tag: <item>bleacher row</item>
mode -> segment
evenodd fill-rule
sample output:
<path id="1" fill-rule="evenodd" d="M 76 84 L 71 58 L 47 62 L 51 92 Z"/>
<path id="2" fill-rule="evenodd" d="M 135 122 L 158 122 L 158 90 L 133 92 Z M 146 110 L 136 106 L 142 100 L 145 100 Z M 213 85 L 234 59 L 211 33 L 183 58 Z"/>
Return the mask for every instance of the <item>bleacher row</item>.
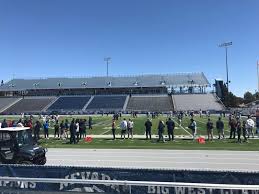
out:
<path id="1" fill-rule="evenodd" d="M 5 114 L 37 113 L 45 112 L 46 113 L 56 111 L 60 113 L 66 113 L 75 111 L 83 113 L 86 112 L 94 112 L 98 111 L 102 112 L 119 111 L 131 111 L 148 112 L 146 111 L 155 112 L 182 111 L 189 110 L 213 110 L 218 111 L 223 109 L 223 105 L 219 102 L 215 96 L 211 94 L 188 94 L 183 95 L 175 95 L 171 96 L 165 95 L 140 95 L 132 96 L 122 95 L 78 96 L 43 97 L 26 97 L 22 98 L 0 97 L 0 114 Z"/>

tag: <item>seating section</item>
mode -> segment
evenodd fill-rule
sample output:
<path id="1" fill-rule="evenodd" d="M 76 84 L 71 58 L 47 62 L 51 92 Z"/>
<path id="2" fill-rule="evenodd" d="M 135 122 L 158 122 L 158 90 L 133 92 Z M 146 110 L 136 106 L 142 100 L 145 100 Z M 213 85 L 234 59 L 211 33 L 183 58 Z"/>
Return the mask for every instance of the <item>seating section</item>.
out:
<path id="1" fill-rule="evenodd" d="M 107 95 L 99 96 L 97 95 L 92 98 L 89 96 L 63 96 L 58 98 L 54 97 L 32 97 L 18 98 L 0 97 L 0 111 L 4 114 L 36 113 L 41 112 L 45 112 L 47 108 L 47 112 L 54 111 L 59 111 L 63 112 L 70 111 L 103 111 L 123 110 L 127 95 Z M 200 110 L 212 110 L 219 111 L 224 110 L 224 105 L 212 94 L 180 94 L 178 95 L 169 96 L 167 95 L 138 95 L 129 97 L 126 110 L 129 111 L 145 111 L 154 112 L 181 111 L 185 111 L 192 110 L 196 111 Z M 259 105 L 254 105 L 254 107 L 259 107 Z"/>
<path id="2" fill-rule="evenodd" d="M 22 99 L 4 111 L 5 114 L 12 114 L 29 113 L 33 113 L 40 112 L 49 104 L 56 98 L 54 97 L 37 97 L 33 98 L 34 97 L 30 98 L 26 98 Z"/>
<path id="3" fill-rule="evenodd" d="M 201 109 L 202 110 L 212 110 L 219 111 L 224 109 L 223 105 L 219 102 L 217 98 L 212 94 L 183 94 L 181 95 L 173 95 L 175 105 L 175 109 L 178 111 L 183 111 L 192 110 L 197 111 Z"/>
<path id="4" fill-rule="evenodd" d="M 65 97 L 59 97 L 48 109 L 48 111 L 71 111 L 82 110 L 87 103 L 90 99 L 92 97 L 88 96 L 70 96 L 72 97 L 66 96 L 67 97 L 63 96 Z"/>
<path id="5" fill-rule="evenodd" d="M 173 111 L 173 105 L 172 98 L 169 96 L 133 96 L 131 97 L 130 98 L 127 106 L 127 110 L 130 111 L 141 111 L 160 112 Z"/>
<path id="6" fill-rule="evenodd" d="M 14 103 L 20 99 L 21 98 L 15 98 L 1 97 L 0 100 L 0 110 L 1 112 L 6 108 Z"/>
<path id="7" fill-rule="evenodd" d="M 110 95 L 112 96 L 94 96 L 93 100 L 91 102 L 87 107 L 86 109 L 89 110 L 122 110 L 126 99 L 126 96 L 114 95 L 115 96 Z"/>

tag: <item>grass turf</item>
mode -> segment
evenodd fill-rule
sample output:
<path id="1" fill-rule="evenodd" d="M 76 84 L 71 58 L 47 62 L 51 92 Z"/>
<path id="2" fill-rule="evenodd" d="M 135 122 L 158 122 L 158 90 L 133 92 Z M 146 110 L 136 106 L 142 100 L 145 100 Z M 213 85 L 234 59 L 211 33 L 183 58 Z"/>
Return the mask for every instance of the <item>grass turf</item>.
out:
<path id="1" fill-rule="evenodd" d="M 215 140 L 211 142 L 207 142 L 203 145 L 191 140 L 176 140 L 175 142 L 157 143 L 155 139 L 150 141 L 136 139 L 132 140 L 122 140 L 118 139 L 114 141 L 110 139 L 94 139 L 92 143 L 87 143 L 82 140 L 78 144 L 74 145 L 69 144 L 65 141 L 53 139 L 47 140 L 43 139 L 39 142 L 42 146 L 50 148 L 52 147 L 63 148 L 107 148 L 116 148 L 120 149 L 129 148 L 135 149 L 139 148 L 146 149 L 192 149 L 199 150 L 197 149 L 208 150 L 244 150 L 259 151 L 259 140 L 254 139 L 250 139 L 248 143 L 237 143 L 233 140 Z M 87 129 L 87 135 L 111 135 L 111 127 L 112 117 L 104 115 L 105 116 L 93 116 L 93 129 L 91 130 Z M 147 118 L 144 116 L 140 116 L 136 118 L 133 118 L 134 124 L 134 134 L 144 135 L 145 131 L 144 124 Z M 185 116 L 182 122 L 182 127 L 176 123 L 175 135 L 189 135 L 190 131 L 187 126 L 189 126 L 190 118 Z M 194 116 L 197 123 L 197 135 L 206 136 L 206 125 L 207 119 L 204 115 L 201 119 L 199 116 Z M 157 134 L 157 128 L 159 120 L 166 121 L 166 117 L 161 116 L 152 120 L 153 125 L 152 130 L 152 134 Z M 228 120 L 227 118 L 222 118 L 225 125 L 225 135 L 229 135 Z M 120 133 L 119 125 L 122 119 L 124 118 L 128 119 L 132 117 L 129 116 L 125 116 L 116 121 L 117 129 L 116 134 Z M 213 122 L 215 128 L 215 123 L 218 117 L 218 116 L 213 115 L 210 117 Z M 17 120 L 20 118 L 17 116 L 6 117 L 9 120 Z M 66 119 L 71 120 L 72 116 L 67 116 L 65 117 L 60 117 L 60 120 Z M 88 116 L 82 116 L 73 116 L 75 118 L 84 118 L 88 119 Z M 53 135 L 54 131 L 52 127 L 49 132 L 49 133 Z M 214 128 L 214 135 L 217 135 L 217 132 Z M 178 122 L 177 118 L 173 118 L 174 121 Z M 5 117 L 1 115 L 0 121 Z M 41 134 L 44 132 L 41 130 Z M 36 117 L 34 120 L 38 119 Z"/>
<path id="2" fill-rule="evenodd" d="M 172 142 L 173 141 L 162 143 L 164 142 L 157 142 L 156 139 L 151 140 L 137 139 L 124 139 L 126 140 L 118 139 L 114 140 L 110 139 L 95 139 L 91 142 L 85 142 L 84 140 L 80 140 L 78 144 L 69 144 L 69 140 L 63 140 L 51 139 L 47 140 L 43 139 L 40 142 L 41 146 L 51 148 L 77 148 L 100 149 L 167 149 L 190 150 L 223 150 L 246 151 L 259 151 L 259 141 L 254 139 L 250 139 L 247 143 L 243 142 L 244 143 L 237 143 L 236 140 L 229 139 L 223 140 L 216 140 L 207 142 L 207 140 L 205 144 L 200 144 L 196 141 L 190 140 L 186 140 L 178 139 Z"/>

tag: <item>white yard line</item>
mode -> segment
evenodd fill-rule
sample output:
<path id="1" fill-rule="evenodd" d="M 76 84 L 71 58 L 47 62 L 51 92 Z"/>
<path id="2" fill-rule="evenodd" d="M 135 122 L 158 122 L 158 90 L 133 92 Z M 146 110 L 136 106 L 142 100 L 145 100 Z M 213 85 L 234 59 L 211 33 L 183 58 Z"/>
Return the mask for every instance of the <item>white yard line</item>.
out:
<path id="1" fill-rule="evenodd" d="M 180 123 L 176 122 L 175 119 L 171 119 L 174 120 L 174 122 L 187 133 L 192 136 L 192 134 L 188 131 L 185 129 L 183 129 L 185 128 L 178 124 Z"/>
<path id="2" fill-rule="evenodd" d="M 108 129 L 108 130 L 100 134 L 100 135 L 104 135 L 110 131 L 112 130 L 110 129 Z"/>

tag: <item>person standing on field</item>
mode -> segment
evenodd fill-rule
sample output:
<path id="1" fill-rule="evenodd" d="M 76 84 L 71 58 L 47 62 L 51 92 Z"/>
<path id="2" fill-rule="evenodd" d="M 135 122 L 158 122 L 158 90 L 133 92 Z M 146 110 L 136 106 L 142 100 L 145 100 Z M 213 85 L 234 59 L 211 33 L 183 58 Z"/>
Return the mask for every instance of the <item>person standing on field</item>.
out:
<path id="1" fill-rule="evenodd" d="M 114 118 L 112 121 L 112 130 L 113 140 L 117 139 L 116 138 L 115 135 L 116 127 L 116 123 Z"/>
<path id="2" fill-rule="evenodd" d="M 196 121 L 192 118 L 191 120 L 190 118 L 190 123 L 188 127 L 190 129 L 191 129 L 193 137 L 193 141 L 196 137 L 197 131 L 197 126 Z"/>
<path id="3" fill-rule="evenodd" d="M 146 123 L 145 121 L 146 134 L 146 138 L 147 140 L 149 136 L 150 140 L 151 140 L 151 135 L 152 121 L 151 123 L 150 119 L 147 119 Z"/>
<path id="4" fill-rule="evenodd" d="M 165 142 L 163 135 L 165 126 L 163 121 L 161 120 L 159 121 L 158 130 L 158 137 L 159 135 L 158 143 L 161 139 L 163 143 L 164 142 Z"/>
<path id="5" fill-rule="evenodd" d="M 90 129 L 94 129 L 92 127 L 93 121 L 91 115 L 88 120 L 89 128 Z"/>
<path id="6" fill-rule="evenodd" d="M 54 130 L 54 138 L 56 138 L 56 134 L 59 139 L 60 135 L 60 131 L 59 133 L 60 128 L 58 120 L 55 121 Z"/>
<path id="7" fill-rule="evenodd" d="M 224 136 L 224 124 L 221 119 L 221 117 L 219 117 L 217 123 L 216 121 L 216 126 L 218 133 L 218 137 L 219 135 L 218 139 L 221 139 L 221 136 L 223 140 Z"/>
<path id="8" fill-rule="evenodd" d="M 128 140 L 131 135 L 131 139 L 133 139 L 133 131 L 134 123 L 130 118 L 127 124 L 128 124 Z"/>
<path id="9" fill-rule="evenodd" d="M 75 123 L 76 127 L 76 138 L 77 144 L 79 142 L 80 132 L 79 119 L 76 119 Z"/>
<path id="10" fill-rule="evenodd" d="M 124 138 L 125 140 L 125 137 L 127 129 L 127 122 L 125 118 L 124 118 L 120 125 L 121 131 L 121 138 Z"/>
<path id="11" fill-rule="evenodd" d="M 76 137 L 75 139 L 76 133 L 76 126 L 75 121 L 73 118 L 70 124 L 70 144 L 73 144 L 71 143 L 76 144 Z"/>
<path id="12" fill-rule="evenodd" d="M 178 114 L 178 120 L 179 126 L 181 126 L 183 117 L 183 114 L 179 113 L 181 114 Z"/>
<path id="13" fill-rule="evenodd" d="M 174 132 L 175 124 L 173 120 L 169 117 L 168 121 L 166 122 L 168 133 L 169 141 L 172 141 L 170 140 L 174 141 Z"/>
<path id="14" fill-rule="evenodd" d="M 47 119 L 46 121 L 43 125 L 44 133 L 45 139 L 49 139 L 49 123 Z"/>
<path id="15" fill-rule="evenodd" d="M 34 127 L 34 138 L 37 143 L 40 138 L 40 130 L 42 126 L 40 122 L 38 121 L 36 121 L 36 123 Z"/>
<path id="16" fill-rule="evenodd" d="M 229 122 L 230 130 L 230 135 L 229 139 L 235 139 L 236 133 L 236 120 L 232 117 L 231 117 Z"/>
<path id="17" fill-rule="evenodd" d="M 83 119 L 82 122 L 81 126 L 82 128 L 82 134 L 80 134 L 80 139 L 83 138 L 87 137 L 86 136 L 86 119 Z"/>
<path id="18" fill-rule="evenodd" d="M 6 119 L 4 119 L 1 125 L 1 128 L 7 128 L 8 126 L 7 121 L 6 123 Z"/>
<path id="19" fill-rule="evenodd" d="M 242 128 L 243 135 L 244 139 L 244 142 L 247 142 L 247 136 L 246 138 L 247 134 L 247 130 L 246 121 L 243 121 Z"/>
<path id="20" fill-rule="evenodd" d="M 239 117 L 237 117 L 236 128 L 238 137 L 237 142 L 237 143 L 241 143 L 241 137 L 242 125 Z"/>
<path id="21" fill-rule="evenodd" d="M 63 119 L 60 124 L 60 137 L 63 139 L 65 139 L 65 125 Z"/>
<path id="22" fill-rule="evenodd" d="M 65 129 L 64 134 L 65 138 L 68 138 L 68 133 L 70 126 L 69 121 L 68 123 L 68 119 L 66 119 L 65 122 Z"/>
<path id="23" fill-rule="evenodd" d="M 253 129 L 255 126 L 255 121 L 254 123 L 253 119 L 249 118 L 251 117 L 249 115 L 248 118 L 246 122 L 246 125 L 248 134 L 248 138 L 249 138 L 251 134 L 252 136 L 252 138 L 254 138 L 254 134 Z"/>
<path id="24" fill-rule="evenodd" d="M 210 119 L 209 117 L 207 124 L 206 123 L 207 129 L 208 140 L 213 140 L 213 124 Z"/>

